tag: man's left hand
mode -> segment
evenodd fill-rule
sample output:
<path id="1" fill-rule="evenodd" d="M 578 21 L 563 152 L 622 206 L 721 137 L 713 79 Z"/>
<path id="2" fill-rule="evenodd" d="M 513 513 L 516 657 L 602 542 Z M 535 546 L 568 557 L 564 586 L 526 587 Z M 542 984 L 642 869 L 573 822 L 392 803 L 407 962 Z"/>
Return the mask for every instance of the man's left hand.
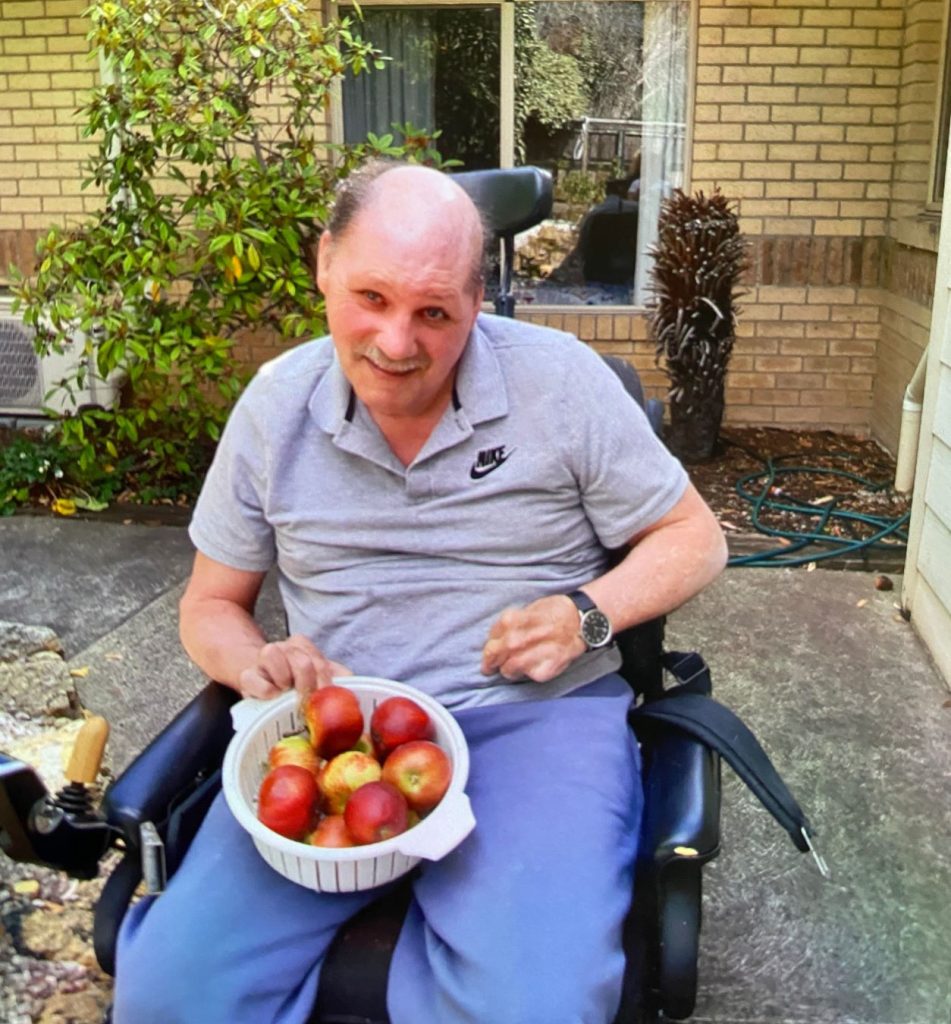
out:
<path id="1" fill-rule="evenodd" d="M 545 682 L 554 678 L 587 649 L 579 633 L 579 613 L 571 599 L 564 595 L 554 595 L 537 600 L 526 606 L 507 608 L 491 627 L 482 655 L 481 672 L 486 675 L 498 673 L 508 680 L 530 679 L 537 682 Z"/>

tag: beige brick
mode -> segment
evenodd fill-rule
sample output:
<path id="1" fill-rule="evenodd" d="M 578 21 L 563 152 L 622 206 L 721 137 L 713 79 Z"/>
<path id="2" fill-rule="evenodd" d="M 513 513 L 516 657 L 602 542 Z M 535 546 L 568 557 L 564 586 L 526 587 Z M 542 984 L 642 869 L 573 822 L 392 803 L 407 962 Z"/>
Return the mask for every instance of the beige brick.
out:
<path id="1" fill-rule="evenodd" d="M 832 42 L 831 31 L 821 27 L 798 27 L 796 28 L 776 28 L 776 43 L 800 46 L 821 46 L 828 41 Z"/>
<path id="2" fill-rule="evenodd" d="M 0 19 L 0 39 L 12 37 L 23 36 L 25 33 L 23 20 L 11 17 L 2 16 Z"/>
<path id="3" fill-rule="evenodd" d="M 699 18 L 701 25 L 746 25 L 750 23 L 751 13 L 748 9 L 740 8 L 718 8 L 701 5 L 699 13 Z"/>
<path id="4" fill-rule="evenodd" d="M 744 165 L 744 176 L 766 180 L 786 179 L 791 176 L 792 166 L 787 162 L 749 162 Z"/>
<path id="5" fill-rule="evenodd" d="M 785 339 L 780 342 L 779 350 L 782 355 L 793 356 L 821 356 L 826 354 L 827 348 L 826 342 L 821 339 L 809 339 L 803 338 Z"/>
<path id="6" fill-rule="evenodd" d="M 795 123 L 814 123 L 820 121 L 820 109 L 825 109 L 815 105 L 777 105 L 772 108 L 772 116 L 777 121 L 785 121 Z"/>
<path id="7" fill-rule="evenodd" d="M 792 373 L 798 372 L 803 369 L 803 359 L 799 357 L 779 355 L 772 356 L 768 355 L 756 356 L 757 370 L 761 372 Z"/>
<path id="8" fill-rule="evenodd" d="M 792 141 L 794 137 L 794 127 L 787 124 L 750 124 L 744 131 L 743 138 L 749 141 Z"/>
<path id="9" fill-rule="evenodd" d="M 83 36 L 60 36 L 46 38 L 46 45 L 49 53 L 82 53 L 87 54 L 89 51 L 89 44 Z"/>
<path id="10" fill-rule="evenodd" d="M 786 221 L 768 219 L 764 224 L 764 233 L 782 235 L 808 235 L 813 233 L 813 220 L 804 218 L 800 219 L 790 218 Z"/>
<path id="11" fill-rule="evenodd" d="M 748 89 L 748 100 L 752 103 L 765 103 L 769 104 L 780 103 L 787 104 L 797 102 L 797 88 L 791 85 L 785 86 L 772 85 L 762 86 L 750 85 Z"/>
<path id="12" fill-rule="evenodd" d="M 743 103 L 746 99 L 746 89 L 742 86 L 732 86 L 720 84 L 713 86 L 698 86 L 696 90 L 696 102 L 700 104 Z"/>
<path id="13" fill-rule="evenodd" d="M 42 0 L 6 0 L 2 5 L 2 18 L 41 18 L 46 14 Z"/>
<path id="14" fill-rule="evenodd" d="M 847 106 L 840 106 L 836 105 L 823 107 L 821 113 L 821 120 L 825 123 L 850 124 L 866 124 L 870 122 L 872 115 L 872 108 L 865 105 Z"/>
<path id="15" fill-rule="evenodd" d="M 737 162 L 714 161 L 710 163 L 695 161 L 693 167 L 694 177 L 713 180 L 732 180 L 741 178 L 743 165 Z"/>
<path id="16" fill-rule="evenodd" d="M 777 181 L 766 183 L 765 194 L 767 198 L 791 198 L 806 199 L 813 198 L 816 194 L 816 183 L 808 182 Z"/>
<path id="17" fill-rule="evenodd" d="M 745 124 L 756 123 L 769 123 L 771 119 L 771 111 L 768 105 L 746 104 L 721 104 L 720 109 L 720 117 L 723 122 L 740 122 Z"/>
<path id="18" fill-rule="evenodd" d="M 900 66 L 902 54 L 897 50 L 885 49 L 862 49 L 856 48 L 851 51 L 853 64 L 869 66 Z"/>
<path id="19" fill-rule="evenodd" d="M 816 161 L 818 146 L 799 143 L 788 144 L 782 143 L 768 145 L 768 159 L 773 160 L 806 161 Z"/>
<path id="20" fill-rule="evenodd" d="M 719 145 L 717 155 L 721 159 L 764 161 L 769 157 L 766 143 L 750 143 L 735 143 Z"/>
<path id="21" fill-rule="evenodd" d="M 834 339 L 828 342 L 830 356 L 853 356 L 874 357 L 877 347 L 876 342 L 871 340 L 847 339 Z M 870 368 L 861 372 L 874 373 L 874 369 Z M 878 362 L 870 357 L 868 361 L 874 365 Z"/>
<path id="22" fill-rule="evenodd" d="M 789 212 L 789 204 L 787 200 L 772 199 L 770 200 L 745 200 L 742 205 L 742 212 L 744 216 L 763 217 L 769 216 L 786 217 Z"/>
<path id="23" fill-rule="evenodd" d="M 876 144 L 889 144 L 892 140 L 893 132 L 891 128 L 885 126 L 865 125 L 850 125 L 845 128 L 847 142 L 866 142 Z"/>
<path id="24" fill-rule="evenodd" d="M 729 46 L 771 46 L 774 41 L 774 29 L 770 27 L 747 27 L 727 26 L 724 30 L 724 43 Z M 776 37 L 775 41 L 779 42 L 778 35 L 781 30 L 775 30 Z"/>
<path id="25" fill-rule="evenodd" d="M 61 195 L 61 184 L 59 180 L 37 178 L 29 180 L 20 180 L 18 184 L 19 194 L 23 196 L 38 196 Z"/>
<path id="26" fill-rule="evenodd" d="M 48 110 L 40 109 L 26 108 L 12 110 L 12 124 L 18 126 L 30 128 L 40 125 L 46 125 L 53 124 L 55 119 L 55 113 L 52 109 Z"/>
<path id="27" fill-rule="evenodd" d="M 791 67 L 777 67 L 773 73 L 773 81 L 777 83 L 787 83 L 805 85 L 811 85 L 820 84 L 824 78 L 823 68 L 819 67 L 803 67 L 793 66 Z"/>
<path id="28" fill-rule="evenodd" d="M 795 47 L 765 46 L 755 46 L 748 49 L 748 60 L 750 64 L 764 64 L 768 65 L 787 64 L 792 64 L 796 62 L 799 56 Z"/>
<path id="29" fill-rule="evenodd" d="M 698 64 L 714 64 L 718 65 L 741 64 L 745 62 L 746 56 L 746 48 L 738 46 L 729 47 L 725 46 L 706 46 L 698 48 Z"/>
<path id="30" fill-rule="evenodd" d="M 888 216 L 888 203 L 884 201 L 853 201 L 851 202 L 841 202 L 840 207 L 840 216 L 847 218 L 851 217 L 868 218 L 883 218 Z"/>
<path id="31" fill-rule="evenodd" d="M 817 220 L 815 224 L 815 235 L 820 236 L 850 237 L 860 235 L 864 233 L 868 235 L 880 234 L 882 232 L 870 230 L 869 225 L 857 219 L 841 219 L 837 220 Z"/>
<path id="32" fill-rule="evenodd" d="M 841 389 L 847 391 L 856 391 L 871 390 L 873 379 L 872 375 L 867 375 L 850 372 L 846 374 L 829 374 L 827 377 L 827 383 L 830 387 Z"/>
<path id="33" fill-rule="evenodd" d="M 804 304 L 789 304 L 783 305 L 783 318 L 787 320 L 815 321 L 827 319 L 829 314 L 829 306 L 815 303 L 806 303 Z"/>
<path id="34" fill-rule="evenodd" d="M 853 23 L 857 26 L 870 26 L 884 28 L 901 29 L 903 22 L 903 12 L 901 8 L 890 10 L 868 7 L 854 10 Z"/>
<path id="35" fill-rule="evenodd" d="M 704 141 L 739 141 L 743 139 L 743 126 L 739 124 L 699 123 L 694 125 L 694 139 Z"/>
<path id="36" fill-rule="evenodd" d="M 794 170 L 794 175 L 797 180 L 813 180 L 817 181 L 842 179 L 843 171 L 840 165 L 816 162 L 814 163 L 796 163 Z"/>
<path id="37" fill-rule="evenodd" d="M 891 87 L 853 87 L 848 90 L 848 102 L 853 103 L 875 105 L 888 105 L 895 106 L 898 102 L 898 89 Z"/>
<path id="38" fill-rule="evenodd" d="M 873 375 L 878 371 L 878 360 L 875 358 L 851 358 L 850 373 Z"/>
<path id="39" fill-rule="evenodd" d="M 773 81 L 773 68 L 766 66 L 749 67 L 744 65 L 738 66 L 727 66 L 723 68 L 723 83 L 750 83 L 765 84 Z"/>
<path id="40" fill-rule="evenodd" d="M 848 357 L 814 356 L 803 358 L 801 369 L 807 373 L 811 372 L 827 374 L 832 373 L 846 373 L 849 368 L 849 361 Z"/>
<path id="41" fill-rule="evenodd" d="M 23 225 L 23 219 L 21 215 L 9 213 L 0 212 L 0 230 L 20 230 Z"/>
<path id="42" fill-rule="evenodd" d="M 851 47 L 873 47 L 878 45 L 876 28 L 858 27 L 843 28 L 839 27 L 831 27 L 826 30 L 827 34 L 826 38 L 829 45 L 839 45 Z"/>
<path id="43" fill-rule="evenodd" d="M 829 85 L 863 86 L 872 86 L 875 81 L 875 72 L 872 68 L 849 67 L 834 67 L 825 70 L 823 78 Z"/>
<path id="44" fill-rule="evenodd" d="M 760 388 L 771 388 L 775 386 L 775 377 L 771 374 L 763 372 L 745 373 L 737 373 L 729 372 L 728 379 L 732 387 L 753 389 Z"/>
<path id="45" fill-rule="evenodd" d="M 698 45 L 702 47 L 722 45 L 724 41 L 723 36 L 723 29 L 720 27 L 711 27 L 701 25 L 698 30 Z"/>
<path id="46" fill-rule="evenodd" d="M 18 143 L 28 143 L 33 141 L 33 128 L 29 126 L 20 126 L 16 127 L 7 127 L 0 131 L 0 145 L 6 145 Z"/>
<path id="47" fill-rule="evenodd" d="M 799 61 L 806 65 L 816 65 L 824 67 L 839 65 L 844 66 L 850 64 L 851 54 L 847 48 L 839 47 L 822 46 L 820 47 L 802 47 L 799 52 Z"/>
<path id="48" fill-rule="evenodd" d="M 21 38 L 8 38 L 3 47 L 4 57 L 2 65 L 5 71 L 19 70 L 10 61 L 10 56 L 24 54 L 41 54 L 46 52 L 45 39 L 32 36 Z"/>
<path id="49" fill-rule="evenodd" d="M 857 301 L 856 289 L 848 286 L 832 286 L 828 287 L 814 286 L 809 286 L 806 293 L 808 302 L 811 302 L 833 306 L 844 303 L 853 303 Z"/>
<path id="50" fill-rule="evenodd" d="M 795 138 L 797 142 L 840 142 L 845 139 L 846 127 L 841 125 L 808 124 L 810 125 L 797 125 L 795 129 Z"/>
<path id="51" fill-rule="evenodd" d="M 825 388 L 821 390 L 803 390 L 798 397 L 801 404 L 806 405 L 829 406 L 846 406 L 849 402 L 849 394 L 843 390 L 836 391 Z"/>
<path id="52" fill-rule="evenodd" d="M 802 11 L 802 24 L 806 26 L 829 26 L 844 27 L 852 24 L 853 13 L 848 10 L 839 10 L 811 9 L 807 8 Z"/>
<path id="53" fill-rule="evenodd" d="M 802 11 L 794 9 L 788 10 L 761 8 L 754 8 L 749 14 L 750 24 L 754 25 L 775 26 L 794 26 L 800 24 L 803 15 Z"/>
<path id="54" fill-rule="evenodd" d="M 38 212 L 42 209 L 40 197 L 18 195 L 18 196 L 6 198 L 4 202 L 4 211 L 8 213 L 25 213 Z"/>
<path id="55" fill-rule="evenodd" d="M 806 288 L 775 286 L 761 286 L 758 292 L 759 300 L 782 304 L 790 303 L 795 304 L 800 304 L 807 301 L 807 292 Z"/>
<path id="56" fill-rule="evenodd" d="M 30 24 L 30 33 L 41 37 L 46 36 L 55 36 L 64 35 L 67 31 L 67 23 L 66 19 L 45 17 L 32 20 Z"/>

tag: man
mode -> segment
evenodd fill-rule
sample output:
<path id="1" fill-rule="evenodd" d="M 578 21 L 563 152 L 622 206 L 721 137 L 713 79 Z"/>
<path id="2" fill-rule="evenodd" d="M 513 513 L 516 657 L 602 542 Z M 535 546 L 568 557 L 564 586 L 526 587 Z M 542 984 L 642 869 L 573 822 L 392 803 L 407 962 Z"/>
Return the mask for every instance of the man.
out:
<path id="1" fill-rule="evenodd" d="M 325 296 L 330 337 L 290 351 L 261 370 L 231 416 L 190 528 L 199 554 L 181 606 L 181 639 L 198 666 L 246 696 L 272 697 L 292 687 L 305 692 L 347 671 L 398 678 L 433 694 L 454 711 L 470 746 L 469 792 L 478 826 L 450 856 L 422 868 L 389 975 L 388 1006 L 393 1024 L 606 1024 L 617 1010 L 623 967 L 619 930 L 629 904 L 641 800 L 638 753 L 625 719 L 632 694 L 619 676 L 609 633 L 671 611 L 713 579 L 724 565 L 725 547 L 717 522 L 600 358 L 571 336 L 481 314 L 483 236 L 479 214 L 452 179 L 418 166 L 370 166 L 347 181 L 319 246 L 318 283 Z M 266 867 L 219 798 L 165 895 L 132 908 L 119 941 L 115 1024 L 303 1022 L 312 1003 L 323 956 L 337 927 L 377 894 L 318 895 L 288 882 Z M 269 643 L 252 617 L 264 573 L 277 563 L 290 639 Z M 608 570 L 604 548 L 631 547 L 618 566 Z"/>

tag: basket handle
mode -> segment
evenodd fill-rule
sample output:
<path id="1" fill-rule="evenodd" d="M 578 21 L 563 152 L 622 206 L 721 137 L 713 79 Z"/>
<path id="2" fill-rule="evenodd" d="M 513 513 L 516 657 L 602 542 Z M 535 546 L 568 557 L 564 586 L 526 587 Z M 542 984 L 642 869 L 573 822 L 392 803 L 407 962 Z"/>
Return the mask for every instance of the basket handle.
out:
<path id="1" fill-rule="evenodd" d="M 269 700 L 254 698 L 243 698 L 231 706 L 230 710 L 233 726 L 236 733 L 242 732 L 255 722 L 260 714 L 268 707 L 273 707 L 273 700 Z"/>
<path id="2" fill-rule="evenodd" d="M 409 857 L 419 857 L 434 861 L 441 859 L 457 846 L 473 829 L 476 823 L 469 797 L 462 791 L 447 799 L 445 808 L 441 806 L 437 824 L 432 817 L 427 818 L 397 838 L 396 849 L 402 854 Z"/>

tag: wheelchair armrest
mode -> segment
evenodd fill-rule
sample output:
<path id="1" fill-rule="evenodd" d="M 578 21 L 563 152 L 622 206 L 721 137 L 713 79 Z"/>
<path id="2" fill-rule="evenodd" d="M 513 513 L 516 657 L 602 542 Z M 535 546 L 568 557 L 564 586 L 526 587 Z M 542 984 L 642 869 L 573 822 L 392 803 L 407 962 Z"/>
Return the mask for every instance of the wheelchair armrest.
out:
<path id="1" fill-rule="evenodd" d="M 720 775 L 719 756 L 696 740 L 675 730 L 651 727 L 641 729 L 645 752 L 645 807 L 640 846 L 641 897 L 649 903 L 654 915 L 656 965 L 653 973 L 660 1007 L 669 1018 L 684 1019 L 692 1014 L 696 996 L 701 908 L 701 867 L 719 853 Z"/>
<path id="2" fill-rule="evenodd" d="M 123 831 L 127 842 L 135 849 L 139 846 L 139 827 L 145 820 L 159 825 L 165 821 L 173 804 L 190 792 L 218 769 L 233 733 L 230 708 L 240 698 L 236 692 L 220 684 L 213 682 L 208 684 L 150 744 L 108 789 L 103 797 L 102 810 L 110 823 Z"/>

